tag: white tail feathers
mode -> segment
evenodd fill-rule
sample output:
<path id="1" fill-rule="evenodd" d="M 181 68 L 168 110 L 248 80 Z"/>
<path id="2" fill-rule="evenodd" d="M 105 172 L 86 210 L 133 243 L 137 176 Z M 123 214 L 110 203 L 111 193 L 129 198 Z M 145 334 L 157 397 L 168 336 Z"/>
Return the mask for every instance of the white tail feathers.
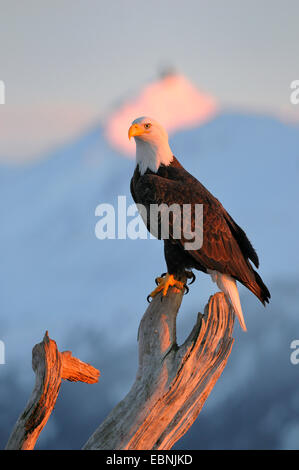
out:
<path id="1" fill-rule="evenodd" d="M 237 316 L 241 326 L 244 331 L 248 331 L 247 330 L 242 310 L 239 295 L 237 287 L 236 282 L 231 276 L 217 272 L 218 271 L 207 270 L 211 276 L 213 281 L 217 283 L 217 285 L 226 296 L 230 302 Z"/>

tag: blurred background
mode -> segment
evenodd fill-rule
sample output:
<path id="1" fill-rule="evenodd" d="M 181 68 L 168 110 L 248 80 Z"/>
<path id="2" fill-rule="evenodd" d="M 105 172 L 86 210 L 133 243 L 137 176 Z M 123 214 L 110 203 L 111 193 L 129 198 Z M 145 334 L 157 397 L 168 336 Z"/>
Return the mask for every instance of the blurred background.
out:
<path id="1" fill-rule="evenodd" d="M 162 122 L 169 131 L 171 147 L 186 169 L 196 176 L 222 203 L 235 220 L 242 226 L 259 254 L 261 266 L 259 271 L 272 294 L 271 304 L 265 309 L 251 293 L 240 285 L 240 292 L 248 333 L 244 334 L 237 323 L 234 332 L 235 342 L 227 365 L 194 425 L 176 445 L 177 449 L 299 449 L 299 367 L 290 363 L 291 341 L 299 339 L 298 192 L 299 154 L 299 105 L 291 104 L 291 82 L 298 79 L 299 5 L 296 0 L 209 1 L 189 0 L 116 1 L 108 3 L 100 0 L 0 1 L 0 78 L 5 84 L 5 104 L 0 105 L 0 313 L 0 338 L 5 344 L 5 364 L 0 366 L 0 444 L 2 449 L 33 388 L 34 376 L 31 366 L 31 351 L 47 330 L 61 351 L 69 349 L 76 356 L 100 369 L 101 377 L 97 385 L 63 383 L 55 410 L 40 437 L 37 449 L 79 449 L 111 409 L 129 392 L 137 370 L 137 328 L 147 305 L 146 298 L 154 285 L 154 278 L 165 270 L 163 244 L 156 240 L 98 240 L 95 235 L 95 208 L 100 202 L 115 204 L 119 195 L 126 195 L 130 205 L 129 181 L 134 170 L 134 142 L 127 141 L 127 130 L 132 120 L 141 115 L 149 115 Z M 178 342 L 183 341 L 215 288 L 208 276 L 198 273 L 197 280 L 184 300 L 178 317 Z"/>

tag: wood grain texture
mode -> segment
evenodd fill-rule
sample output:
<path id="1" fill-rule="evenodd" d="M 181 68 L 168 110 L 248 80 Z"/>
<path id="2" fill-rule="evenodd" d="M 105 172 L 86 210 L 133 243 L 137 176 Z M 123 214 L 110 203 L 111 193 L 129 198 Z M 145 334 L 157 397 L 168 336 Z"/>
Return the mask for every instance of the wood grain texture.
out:
<path id="1" fill-rule="evenodd" d="M 89 383 L 93 383 L 97 382 L 100 374 L 98 370 L 91 366 L 73 357 L 70 351 L 60 353 L 54 340 L 50 339 L 47 331 L 42 342 L 34 346 L 32 353 L 32 366 L 36 376 L 36 380 L 34 389 L 25 409 L 19 418 L 13 430 L 6 447 L 6 450 L 33 450 L 37 440 L 42 430 L 46 424 L 51 414 L 57 399 L 62 379 L 73 381 L 79 381 Z"/>
<path id="2" fill-rule="evenodd" d="M 141 320 L 138 337 L 139 347 L 139 366 L 135 382 L 128 394 L 111 412 L 85 444 L 84 449 L 95 449 L 166 450 L 171 449 L 175 442 L 182 437 L 194 422 L 225 366 L 233 344 L 232 334 L 234 322 L 234 314 L 223 293 L 218 293 L 211 297 L 203 315 L 199 314 L 195 326 L 184 344 L 179 347 L 176 341 L 176 318 L 182 299 L 182 293 L 175 293 L 172 288 L 162 302 L 160 294 L 154 298 Z"/>
<path id="3" fill-rule="evenodd" d="M 176 318 L 181 304 L 183 293 L 172 287 L 161 302 L 161 295 L 157 295 L 147 309 L 140 323 L 138 334 L 139 350 L 139 365 L 135 382 L 127 395 L 111 412 L 85 444 L 84 449 L 135 450 L 169 450 L 186 432 L 198 416 L 206 400 L 226 365 L 233 343 L 232 334 L 234 323 L 234 313 L 223 293 L 218 293 L 210 298 L 203 315 L 198 313 L 197 320 L 189 336 L 182 345 L 178 346 L 176 339 Z M 35 346 L 32 353 L 32 364 L 36 377 L 35 387 L 24 411 L 19 418 L 7 444 L 6 449 L 15 449 L 29 450 L 33 449 L 42 430 L 47 422 L 56 403 L 62 379 L 92 383 L 98 382 L 99 370 L 73 357 L 71 351 L 59 352 L 55 341 L 51 340 L 46 332 L 43 341 Z"/>

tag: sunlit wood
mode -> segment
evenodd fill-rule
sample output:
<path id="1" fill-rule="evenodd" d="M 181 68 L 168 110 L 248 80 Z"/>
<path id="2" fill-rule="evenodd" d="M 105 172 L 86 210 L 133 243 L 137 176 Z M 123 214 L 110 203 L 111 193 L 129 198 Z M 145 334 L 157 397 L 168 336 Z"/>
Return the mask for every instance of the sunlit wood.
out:
<path id="1" fill-rule="evenodd" d="M 226 365 L 233 343 L 232 334 L 235 316 L 223 293 L 218 293 L 210 298 L 203 315 L 198 313 L 197 320 L 189 336 L 181 346 L 176 345 L 176 318 L 181 304 L 183 293 L 177 289 L 171 288 L 161 302 L 161 294 L 157 295 L 150 304 L 141 321 L 138 334 L 139 350 L 139 366 L 135 382 L 127 396 L 117 405 L 85 444 L 84 449 L 135 450 L 168 450 L 184 435 L 198 416 L 206 400 Z M 55 342 L 46 333 L 42 342 L 33 348 L 32 361 L 36 377 L 36 384 L 25 410 L 19 418 L 7 444 L 6 449 L 16 449 L 29 450 L 33 449 L 41 431 L 47 422 L 54 407 L 59 391 L 62 379 L 92 383 L 98 382 L 99 370 L 73 357 L 70 351 L 59 353 Z"/>
<path id="2" fill-rule="evenodd" d="M 93 449 L 168 450 L 186 433 L 199 414 L 206 400 L 225 366 L 233 344 L 232 334 L 234 322 L 234 314 L 223 293 L 218 293 L 211 297 L 203 315 L 199 314 L 194 328 L 184 344 L 179 347 L 176 341 L 176 319 L 182 299 L 182 293 L 178 293 L 173 290 L 161 301 L 161 294 L 151 302 L 140 323 L 138 339 L 139 343 L 139 366 L 136 379 L 129 393 L 112 411 L 86 443 L 83 449 Z"/>
<path id="3" fill-rule="evenodd" d="M 32 366 L 36 376 L 36 381 L 34 389 L 25 409 L 19 418 L 13 430 L 6 447 L 7 450 L 33 450 L 37 440 L 42 430 L 46 424 L 51 414 L 57 399 L 62 379 L 90 383 L 97 383 L 100 374 L 99 371 L 90 365 L 83 362 L 72 356 L 70 351 L 60 353 L 57 348 L 56 342 L 49 338 L 47 331 L 42 342 L 34 346 L 32 353 Z"/>

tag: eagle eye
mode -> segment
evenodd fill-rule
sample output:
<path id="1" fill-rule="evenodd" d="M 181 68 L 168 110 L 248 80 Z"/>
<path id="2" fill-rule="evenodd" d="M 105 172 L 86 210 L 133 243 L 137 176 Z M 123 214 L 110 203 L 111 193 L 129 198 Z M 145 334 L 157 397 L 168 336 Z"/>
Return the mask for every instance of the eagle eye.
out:
<path id="1" fill-rule="evenodd" d="M 151 127 L 151 123 L 148 123 L 144 124 L 145 129 L 149 129 Z"/>

